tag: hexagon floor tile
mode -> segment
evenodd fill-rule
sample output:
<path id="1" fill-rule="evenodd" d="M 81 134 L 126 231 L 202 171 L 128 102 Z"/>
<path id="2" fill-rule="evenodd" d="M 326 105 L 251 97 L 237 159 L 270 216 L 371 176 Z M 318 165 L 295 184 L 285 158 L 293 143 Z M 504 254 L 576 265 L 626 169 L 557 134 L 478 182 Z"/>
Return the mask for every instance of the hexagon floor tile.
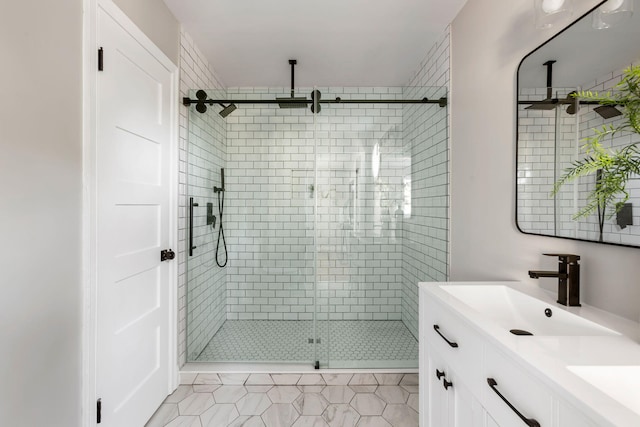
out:
<path id="1" fill-rule="evenodd" d="M 360 372 L 356 374 L 271 374 L 271 378 L 276 385 L 246 385 L 249 374 L 207 374 L 194 377 L 191 384 L 182 385 L 166 399 L 145 427 L 418 427 L 418 393 L 418 379 L 416 374 L 401 375 L 397 374 L 369 374 Z M 269 374 L 252 377 L 252 382 L 267 383 Z"/>

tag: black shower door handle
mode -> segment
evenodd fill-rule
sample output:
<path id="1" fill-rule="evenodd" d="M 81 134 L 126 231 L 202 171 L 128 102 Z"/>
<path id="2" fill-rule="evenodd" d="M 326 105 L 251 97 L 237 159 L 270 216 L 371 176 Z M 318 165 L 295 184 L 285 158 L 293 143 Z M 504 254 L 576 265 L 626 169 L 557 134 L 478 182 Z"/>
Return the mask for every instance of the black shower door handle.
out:
<path id="1" fill-rule="evenodd" d="M 198 207 L 198 203 L 194 203 L 194 201 L 193 197 L 190 197 L 189 216 L 189 256 L 193 256 L 193 249 L 197 248 L 193 244 L 193 227 L 194 207 Z"/>

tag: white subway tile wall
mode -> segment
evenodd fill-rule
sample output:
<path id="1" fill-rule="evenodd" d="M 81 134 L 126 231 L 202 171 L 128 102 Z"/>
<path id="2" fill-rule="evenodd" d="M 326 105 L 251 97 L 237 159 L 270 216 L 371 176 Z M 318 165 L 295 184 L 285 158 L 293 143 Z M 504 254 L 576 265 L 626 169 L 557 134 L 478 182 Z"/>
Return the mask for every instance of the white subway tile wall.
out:
<path id="1" fill-rule="evenodd" d="M 228 269 L 227 318 L 233 320 L 312 320 L 317 307 L 318 320 L 401 320 L 401 221 L 403 154 L 402 133 L 402 105 L 334 104 L 322 106 L 322 114 L 314 116 L 308 109 L 281 109 L 274 105 L 243 106 L 227 118 L 228 170 L 228 193 L 227 222 L 230 262 Z M 400 99 L 402 88 L 361 88 L 318 88 L 324 98 Z M 228 96 L 232 98 L 288 96 L 286 89 L 228 88 Z M 371 153 L 377 142 L 381 152 L 381 165 L 377 179 L 372 178 Z M 314 226 L 317 231 L 317 301 L 314 286 Z M 305 88 L 298 93 L 309 94 L 313 88 Z"/>
<path id="2" fill-rule="evenodd" d="M 408 159 L 403 174 L 405 178 L 403 190 L 411 194 L 410 216 L 405 214 L 402 231 L 402 320 L 414 336 L 418 338 L 418 283 L 422 281 L 444 281 L 448 278 L 449 176 L 448 159 L 449 153 L 447 108 L 405 105 L 403 109 L 403 134 L 404 150 Z M 404 90 L 403 97 L 412 99 L 426 97 L 433 99 L 447 97 L 450 79 L 450 27 L 448 27 L 435 45 L 431 48 L 421 66 Z"/>
<path id="3" fill-rule="evenodd" d="M 554 184 L 574 161 L 586 157 L 583 148 L 587 137 L 594 136 L 594 128 L 601 129 L 603 125 L 618 126 L 623 117 L 604 119 L 595 112 L 593 106 L 582 106 L 576 115 L 569 115 L 564 108 L 546 111 L 526 110 L 522 104 L 519 108 L 518 139 L 518 223 L 521 229 L 529 232 L 592 240 L 599 240 L 599 230 L 597 213 L 577 222 L 572 220 L 573 215 L 586 204 L 586 198 L 595 186 L 594 176 L 582 178 L 572 183 L 564 185 L 555 200 L 550 195 Z M 607 242 L 640 245 L 640 179 L 634 178 L 627 184 L 630 195 L 628 202 L 634 205 L 633 224 L 623 229 L 616 224 L 616 218 L 606 218 L 603 231 Z M 623 68 L 581 85 L 578 90 L 605 92 L 612 89 L 623 78 Z M 606 148 L 619 148 L 630 143 L 640 141 L 640 136 L 621 133 L 603 142 Z M 546 95 L 546 88 L 520 89 L 520 97 L 528 100 L 542 100 Z M 554 96 L 565 97 L 572 89 L 554 89 Z"/>
<path id="4" fill-rule="evenodd" d="M 217 217 L 217 201 L 212 191 L 214 185 L 220 186 L 219 169 L 224 166 L 226 155 L 226 129 L 223 119 L 213 110 L 201 115 L 192 106 L 180 108 L 179 171 L 179 286 L 178 290 L 179 316 L 178 322 L 179 342 L 178 349 L 180 365 L 198 356 L 224 322 L 226 314 L 226 272 L 215 264 L 215 247 L 218 225 L 214 231 L 206 224 L 206 202 L 212 203 Z M 201 88 L 209 90 L 209 96 L 224 96 L 223 85 L 189 35 L 183 31 L 181 35 L 180 96 L 195 98 L 194 89 Z M 194 197 L 194 201 L 200 205 L 194 209 L 194 255 L 189 257 L 189 197 Z"/>

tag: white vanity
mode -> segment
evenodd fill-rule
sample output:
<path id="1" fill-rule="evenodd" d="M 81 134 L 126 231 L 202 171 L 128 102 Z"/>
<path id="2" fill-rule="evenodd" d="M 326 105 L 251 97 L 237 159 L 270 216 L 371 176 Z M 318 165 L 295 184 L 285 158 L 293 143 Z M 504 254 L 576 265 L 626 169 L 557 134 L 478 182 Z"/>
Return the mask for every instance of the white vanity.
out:
<path id="1" fill-rule="evenodd" d="M 436 283 L 420 283 L 420 414 L 422 427 L 507 427 L 532 426 L 553 427 L 640 426 L 640 345 L 638 341 L 639 325 L 585 305 L 570 308 L 557 304 L 552 296 L 538 287 L 517 282 L 440 282 Z"/>

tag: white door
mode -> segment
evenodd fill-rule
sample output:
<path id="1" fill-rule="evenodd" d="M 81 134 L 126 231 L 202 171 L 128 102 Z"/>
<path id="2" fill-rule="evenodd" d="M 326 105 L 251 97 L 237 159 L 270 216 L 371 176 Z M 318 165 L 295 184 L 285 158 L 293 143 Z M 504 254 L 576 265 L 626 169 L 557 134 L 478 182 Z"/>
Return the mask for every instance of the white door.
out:
<path id="1" fill-rule="evenodd" d="M 176 101 L 172 87 L 175 70 L 171 70 L 139 42 L 104 9 L 98 6 L 97 27 L 97 42 L 104 54 L 103 71 L 97 73 L 96 138 L 95 166 L 96 188 L 96 295 L 97 301 L 96 392 L 102 403 L 101 425 L 117 427 L 142 427 L 165 398 L 169 387 L 169 302 L 171 261 L 161 262 L 161 250 L 169 249 L 170 237 L 171 154 L 174 124 L 171 117 Z"/>

